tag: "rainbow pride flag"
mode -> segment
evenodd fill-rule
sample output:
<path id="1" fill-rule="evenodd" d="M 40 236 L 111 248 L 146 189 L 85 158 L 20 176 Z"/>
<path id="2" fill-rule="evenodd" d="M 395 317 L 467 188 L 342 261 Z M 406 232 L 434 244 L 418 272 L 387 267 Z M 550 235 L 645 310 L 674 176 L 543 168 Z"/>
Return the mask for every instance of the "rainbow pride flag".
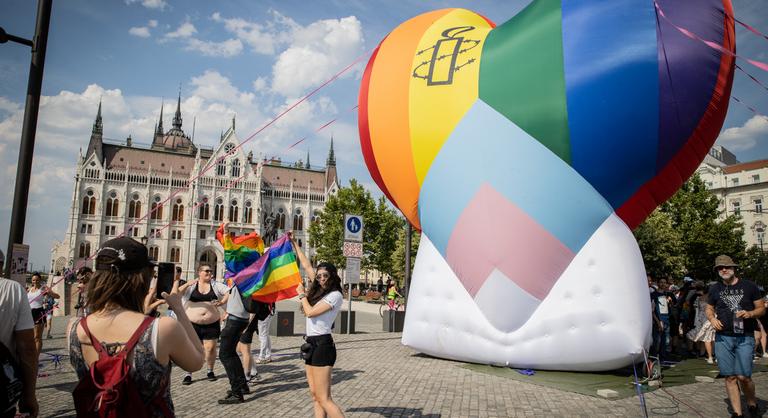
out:
<path id="1" fill-rule="evenodd" d="M 216 237 L 224 249 L 224 258 L 226 269 L 225 278 L 227 278 L 251 265 L 259 259 L 264 252 L 264 242 L 258 233 L 254 232 L 247 234 L 233 237 L 228 234 L 224 234 L 223 224 L 222 223 L 216 232 Z"/>
<path id="2" fill-rule="evenodd" d="M 287 236 L 285 235 L 272 244 L 256 262 L 235 273 L 231 279 L 243 297 L 250 297 L 255 300 L 266 303 L 273 303 L 280 300 L 291 298 L 297 295 L 296 288 L 301 281 L 297 261 L 297 257 Z"/>

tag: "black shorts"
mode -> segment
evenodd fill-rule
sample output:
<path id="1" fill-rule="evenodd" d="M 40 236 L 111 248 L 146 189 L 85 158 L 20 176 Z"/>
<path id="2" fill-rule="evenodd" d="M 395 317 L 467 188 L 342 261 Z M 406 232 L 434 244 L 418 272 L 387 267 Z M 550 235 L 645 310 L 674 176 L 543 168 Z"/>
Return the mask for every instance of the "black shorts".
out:
<path id="1" fill-rule="evenodd" d="M 43 308 L 33 308 L 35 309 L 31 309 L 31 311 L 35 326 L 36 325 L 44 325 L 46 321 L 46 310 Z"/>
<path id="2" fill-rule="evenodd" d="M 249 323 L 246 329 L 244 330 L 239 339 L 239 342 L 245 344 L 252 344 L 254 332 L 258 334 L 258 320 L 255 315 Z"/>
<path id="3" fill-rule="evenodd" d="M 200 340 L 218 340 L 221 333 L 221 329 L 219 321 L 216 321 L 210 324 L 199 324 L 191 323 L 194 329 Z"/>
<path id="4" fill-rule="evenodd" d="M 306 365 L 319 367 L 330 366 L 334 366 L 337 356 L 335 344 L 331 335 L 329 334 L 323 334 L 325 335 L 313 336 L 308 336 L 306 339 L 307 342 L 313 345 L 312 357 L 304 361 Z"/>

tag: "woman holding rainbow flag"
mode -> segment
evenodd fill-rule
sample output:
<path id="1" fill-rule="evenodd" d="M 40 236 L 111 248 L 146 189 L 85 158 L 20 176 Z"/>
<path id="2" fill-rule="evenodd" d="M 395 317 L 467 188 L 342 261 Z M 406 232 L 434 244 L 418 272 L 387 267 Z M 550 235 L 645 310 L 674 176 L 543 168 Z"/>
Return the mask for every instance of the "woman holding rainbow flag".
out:
<path id="1" fill-rule="evenodd" d="M 333 400 L 331 396 L 331 379 L 332 369 L 336 359 L 336 348 L 331 334 L 332 326 L 343 303 L 341 280 L 334 264 L 323 262 L 318 264 L 316 272 L 289 230 L 288 235 L 294 250 L 306 274 L 313 278 L 310 282 L 309 289 L 306 293 L 302 283 L 296 287 L 302 311 L 307 318 L 306 323 L 306 339 L 310 352 L 305 352 L 302 346 L 302 356 L 305 360 L 306 374 L 309 386 L 314 402 L 315 417 L 343 417 L 344 415 L 340 408 Z"/>

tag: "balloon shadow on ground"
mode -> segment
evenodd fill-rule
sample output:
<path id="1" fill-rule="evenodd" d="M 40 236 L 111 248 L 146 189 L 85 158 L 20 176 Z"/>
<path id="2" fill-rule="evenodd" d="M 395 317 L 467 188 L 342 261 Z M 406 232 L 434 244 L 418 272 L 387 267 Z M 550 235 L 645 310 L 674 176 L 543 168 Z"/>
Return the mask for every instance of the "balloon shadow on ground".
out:
<path id="1" fill-rule="evenodd" d="M 251 386 L 251 395 L 245 399 L 247 402 L 272 394 L 288 391 L 301 390 L 301 389 L 308 390 L 308 385 L 304 368 L 296 366 L 291 370 L 287 370 L 274 376 L 267 378 L 263 377 L 255 386 Z M 337 384 L 344 381 L 357 378 L 357 375 L 365 372 L 361 370 L 353 370 L 335 369 L 332 373 L 332 384 Z M 289 369 L 290 365 L 273 369 Z M 281 383 L 274 385 L 270 384 L 272 381 Z M 260 376 L 263 371 L 259 370 Z M 273 373 L 272 369 L 269 373 Z"/>
<path id="2" fill-rule="evenodd" d="M 421 408 L 393 407 L 359 407 L 355 408 L 349 408 L 344 411 L 349 412 L 366 412 L 378 414 L 385 417 L 402 417 L 435 418 L 440 418 L 442 415 L 432 413 L 428 414 L 424 414 Z"/>

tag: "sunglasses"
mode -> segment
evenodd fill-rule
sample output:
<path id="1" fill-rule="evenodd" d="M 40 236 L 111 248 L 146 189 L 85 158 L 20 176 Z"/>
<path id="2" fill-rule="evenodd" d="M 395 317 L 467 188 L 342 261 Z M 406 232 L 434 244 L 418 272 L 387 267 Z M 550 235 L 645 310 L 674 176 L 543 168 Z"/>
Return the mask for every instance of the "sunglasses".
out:
<path id="1" fill-rule="evenodd" d="M 212 273 L 212 270 L 208 269 L 204 269 L 206 270 L 201 270 L 201 272 L 208 273 Z"/>
<path id="2" fill-rule="evenodd" d="M 734 267 L 726 266 L 717 266 L 716 269 L 717 271 L 724 270 L 732 270 L 733 268 Z"/>
<path id="3" fill-rule="evenodd" d="M 329 273 L 318 273 L 316 276 L 316 278 L 320 278 L 324 277 L 326 278 L 330 278 L 330 277 Z"/>

